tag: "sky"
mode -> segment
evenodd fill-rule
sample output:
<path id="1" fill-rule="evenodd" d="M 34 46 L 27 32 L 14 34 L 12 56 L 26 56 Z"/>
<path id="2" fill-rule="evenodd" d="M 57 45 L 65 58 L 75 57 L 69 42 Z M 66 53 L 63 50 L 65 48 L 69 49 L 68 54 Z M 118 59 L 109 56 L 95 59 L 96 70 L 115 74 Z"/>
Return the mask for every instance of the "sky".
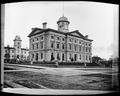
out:
<path id="1" fill-rule="evenodd" d="M 31 28 L 38 27 L 38 28 L 42 28 L 42 24 L 43 22 L 47 22 L 47 28 L 57 29 L 57 22 L 60 17 L 64 14 L 65 18 L 66 16 L 70 22 L 69 27 L 69 31 L 79 30 L 84 36 L 87 35 L 89 36 L 87 37 L 93 40 L 92 45 L 92 56 L 99 56 L 102 58 L 108 59 L 113 56 L 118 56 L 118 5 L 106 3 L 91 2 L 87 2 L 75 1 L 76 2 L 71 1 L 67 2 L 53 1 L 49 2 L 49 1 L 44 2 L 40 1 L 41 2 L 24 2 L 10 3 L 6 3 L 5 6 L 5 13 L 4 40 L 4 44 L 5 46 L 9 45 L 13 48 L 13 41 L 16 35 L 20 36 L 22 40 L 22 48 L 26 48 L 27 46 L 29 49 L 29 38 L 27 37 L 30 33 L 31 32 Z"/>

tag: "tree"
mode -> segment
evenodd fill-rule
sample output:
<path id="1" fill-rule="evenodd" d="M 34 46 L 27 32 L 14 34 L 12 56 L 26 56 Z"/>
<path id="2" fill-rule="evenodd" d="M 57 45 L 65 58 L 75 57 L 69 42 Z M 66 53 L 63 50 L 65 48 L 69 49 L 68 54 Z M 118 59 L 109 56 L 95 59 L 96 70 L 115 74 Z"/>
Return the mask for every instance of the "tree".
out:
<path id="1" fill-rule="evenodd" d="M 119 68 L 119 57 L 114 57 L 113 60 L 113 66 L 118 66 Z"/>
<path id="2" fill-rule="evenodd" d="M 92 58 L 92 62 L 95 63 L 100 63 L 98 62 L 102 60 L 103 59 L 97 56 L 93 56 Z"/>

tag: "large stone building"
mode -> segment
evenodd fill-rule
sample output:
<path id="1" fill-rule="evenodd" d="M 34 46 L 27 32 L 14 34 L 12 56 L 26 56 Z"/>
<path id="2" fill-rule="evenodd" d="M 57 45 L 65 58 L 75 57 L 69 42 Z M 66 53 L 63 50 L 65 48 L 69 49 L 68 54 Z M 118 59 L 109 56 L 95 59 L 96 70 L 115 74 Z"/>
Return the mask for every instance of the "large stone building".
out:
<path id="1" fill-rule="evenodd" d="M 30 57 L 33 61 L 51 61 L 58 60 L 62 62 L 74 61 L 77 62 L 91 62 L 92 57 L 92 50 L 91 52 L 92 46 L 92 41 L 94 40 L 88 39 L 88 35 L 84 36 L 77 30 L 70 32 L 69 31 L 69 25 L 70 23 L 66 17 L 62 16 L 57 22 L 58 26 L 58 30 L 53 29 L 49 28 L 47 28 L 47 24 L 45 21 L 43 24 L 43 28 L 32 28 L 32 32 L 28 35 L 29 39 Z"/>
<path id="2" fill-rule="evenodd" d="M 9 45 L 6 47 L 4 47 L 4 55 L 5 59 L 13 59 L 24 60 L 28 60 L 29 58 L 29 49 L 27 48 L 21 48 L 21 44 L 22 40 L 21 40 L 20 36 L 16 36 L 14 40 L 14 47 L 10 47 Z"/>

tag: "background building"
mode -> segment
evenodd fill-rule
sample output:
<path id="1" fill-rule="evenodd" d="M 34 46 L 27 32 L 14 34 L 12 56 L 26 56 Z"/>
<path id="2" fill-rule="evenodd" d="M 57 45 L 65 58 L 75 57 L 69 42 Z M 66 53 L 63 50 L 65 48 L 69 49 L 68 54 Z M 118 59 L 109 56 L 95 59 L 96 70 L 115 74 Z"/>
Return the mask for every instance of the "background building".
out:
<path id="1" fill-rule="evenodd" d="M 47 28 L 47 24 L 45 21 L 43 24 L 43 28 L 32 28 L 32 32 L 28 35 L 29 39 L 30 55 L 30 59 L 33 59 L 33 61 L 49 61 L 58 60 L 62 62 L 74 61 L 77 62 L 91 62 L 92 50 L 92 41 L 94 40 L 88 39 L 88 35 L 84 36 L 77 30 L 70 32 L 69 31 L 69 25 L 70 23 L 66 17 L 62 16 L 57 22 L 58 26 L 58 30 L 50 29 L 52 28 Z"/>
<path id="2" fill-rule="evenodd" d="M 9 45 L 6 47 L 4 47 L 4 54 L 5 60 L 9 61 L 7 60 L 9 59 L 13 59 L 22 60 L 20 61 L 24 60 L 28 60 L 29 58 L 29 49 L 25 48 L 21 48 L 21 44 L 22 40 L 21 40 L 20 36 L 16 36 L 14 40 L 14 47 L 10 47 Z"/>

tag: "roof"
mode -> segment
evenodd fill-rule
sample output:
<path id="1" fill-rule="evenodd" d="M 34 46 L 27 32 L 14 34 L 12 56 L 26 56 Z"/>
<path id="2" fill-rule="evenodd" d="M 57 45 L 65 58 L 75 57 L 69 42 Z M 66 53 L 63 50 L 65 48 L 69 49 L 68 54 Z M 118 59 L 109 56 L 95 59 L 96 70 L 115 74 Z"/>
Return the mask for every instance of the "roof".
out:
<path id="1" fill-rule="evenodd" d="M 16 49 L 13 47 L 4 47 L 5 49 L 9 48 L 10 49 Z M 21 50 L 25 50 L 29 51 L 29 49 L 23 48 L 21 48 Z"/>
<path id="2" fill-rule="evenodd" d="M 74 31 L 66 33 L 68 34 L 72 34 L 73 35 L 72 33 L 74 33 L 78 34 L 81 38 L 86 38 L 77 30 Z"/>
<path id="3" fill-rule="evenodd" d="M 40 34 L 44 32 L 50 31 L 57 32 L 61 34 L 66 34 L 64 32 L 53 29 L 49 28 L 45 29 L 42 29 L 37 31 L 38 27 L 36 30 L 36 28 L 27 36 L 29 37 L 39 34 Z M 36 31 L 38 32 L 35 32 Z"/>
<path id="4" fill-rule="evenodd" d="M 20 40 L 21 41 L 20 35 L 19 37 L 17 34 L 14 40 Z"/>
<path id="5" fill-rule="evenodd" d="M 41 29 L 37 28 L 36 28 L 33 30 L 32 31 L 28 36 L 29 37 L 34 36 L 38 34 L 42 34 L 41 33 L 50 31 L 55 32 L 66 35 L 70 35 L 76 37 L 84 39 L 84 40 L 93 41 L 93 40 L 86 38 L 84 37 L 86 36 L 84 36 L 77 30 L 71 32 L 67 32 L 67 33 L 53 29 L 50 28 L 44 29 L 39 28 Z M 79 35 L 72 34 L 75 33 Z M 37 31 L 37 32 L 36 33 L 36 31 Z"/>
<path id="6" fill-rule="evenodd" d="M 9 48 L 10 49 L 16 49 L 13 47 L 4 47 L 5 49 Z"/>
<path id="7" fill-rule="evenodd" d="M 68 17 L 62 16 L 62 18 L 61 16 L 57 22 L 58 23 L 62 21 L 64 21 L 69 23 L 69 22 L 67 18 Z"/>
<path id="8" fill-rule="evenodd" d="M 29 49 L 23 48 L 21 48 L 21 50 L 25 50 L 29 51 Z"/>

